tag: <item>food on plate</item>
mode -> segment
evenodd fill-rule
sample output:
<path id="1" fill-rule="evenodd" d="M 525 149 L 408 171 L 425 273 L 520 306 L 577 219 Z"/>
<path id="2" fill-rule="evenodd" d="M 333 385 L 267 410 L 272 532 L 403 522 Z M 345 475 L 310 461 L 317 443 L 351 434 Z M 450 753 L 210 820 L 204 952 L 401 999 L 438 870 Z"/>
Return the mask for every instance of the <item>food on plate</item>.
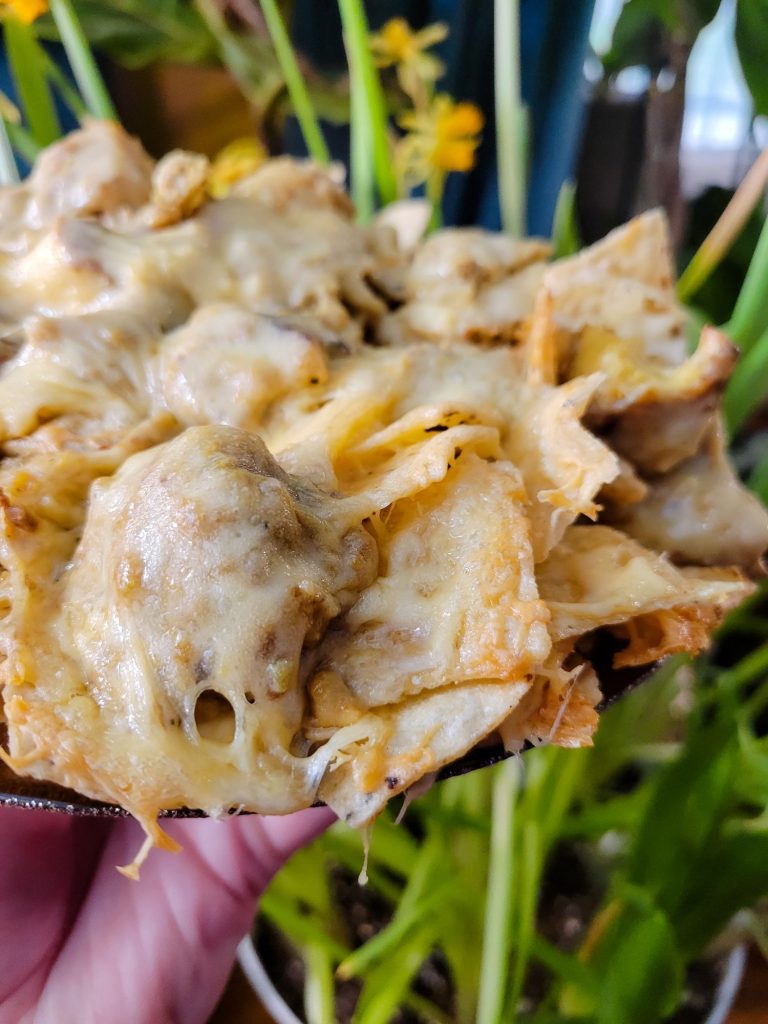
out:
<path id="1" fill-rule="evenodd" d="M 218 817 L 233 808 L 284 814 L 322 799 L 354 826 L 370 822 L 389 799 L 496 732 L 511 750 L 539 740 L 573 746 L 591 743 L 601 694 L 592 654 L 607 636 L 617 667 L 649 664 L 672 652 L 701 650 L 724 613 L 751 592 L 768 540 L 767 514 L 739 483 L 724 454 L 717 399 L 737 354 L 728 339 L 711 327 L 688 355 L 663 216 L 648 213 L 575 257 L 550 263 L 547 243 L 453 228 L 418 242 L 406 206 L 359 227 L 337 170 L 285 158 L 269 161 L 218 199 L 209 197 L 206 159 L 177 151 L 155 164 L 116 125 L 94 122 L 44 152 L 26 183 L 0 191 L 0 306 L 3 334 L 0 374 L 0 644 L 6 764 L 19 773 L 124 806 L 142 823 L 150 843 L 171 846 L 156 819 L 160 810 L 188 806 Z"/>

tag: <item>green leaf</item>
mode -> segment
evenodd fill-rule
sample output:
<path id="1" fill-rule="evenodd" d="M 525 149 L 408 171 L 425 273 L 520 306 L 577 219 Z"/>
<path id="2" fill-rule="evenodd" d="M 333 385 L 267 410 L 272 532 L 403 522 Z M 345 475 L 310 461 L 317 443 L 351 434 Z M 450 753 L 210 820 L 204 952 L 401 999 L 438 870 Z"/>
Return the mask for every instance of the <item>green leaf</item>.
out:
<path id="1" fill-rule="evenodd" d="M 108 4 L 95 0 L 78 0 L 77 12 L 86 35 L 93 46 L 104 50 L 119 63 L 131 68 L 140 68 L 159 60 L 183 63 L 196 63 L 215 58 L 215 42 L 205 23 L 193 5 L 176 0 L 161 0 L 150 5 L 143 0 L 115 0 Z M 58 37 L 51 19 L 41 19 L 38 23 L 40 36 L 50 40 Z"/>
<path id="2" fill-rule="evenodd" d="M 634 841 L 628 873 L 630 881 L 646 890 L 672 919 L 690 896 L 689 889 L 696 872 L 697 861 L 704 853 L 719 828 L 731 795 L 738 754 L 734 723 L 726 720 L 714 722 L 691 737 L 682 756 L 657 774 L 652 795 Z"/>
<path id="3" fill-rule="evenodd" d="M 763 222 L 759 238 L 751 259 L 730 320 L 724 329 L 743 352 L 747 351 L 768 328 L 768 311 L 764 299 L 768 285 L 768 217 Z"/>
<path id="4" fill-rule="evenodd" d="M 768 454 L 767 452 L 757 464 L 749 477 L 748 484 L 749 489 L 759 497 L 763 504 L 768 505 Z"/>
<path id="5" fill-rule="evenodd" d="M 646 66 L 656 71 L 666 64 L 666 53 L 663 40 L 663 25 L 652 5 L 642 0 L 630 0 L 624 6 L 615 27 L 611 48 L 602 58 L 606 74 L 614 74 L 623 68 L 636 65 Z"/>
<path id="6" fill-rule="evenodd" d="M 36 144 L 42 147 L 48 145 L 60 137 L 61 132 L 46 74 L 46 56 L 36 39 L 32 28 L 13 16 L 8 16 L 3 22 L 3 31 L 7 53 L 21 108 L 31 135 Z"/>
<path id="7" fill-rule="evenodd" d="M 607 72 L 614 73 L 623 68 L 634 65 L 647 66 L 654 74 L 668 65 L 671 46 L 673 42 L 691 47 L 702 28 L 712 20 L 720 4 L 720 0 L 641 0 L 629 0 L 625 3 L 615 27 L 611 50 L 603 59 Z"/>
<path id="8" fill-rule="evenodd" d="M 607 923 L 596 945 L 588 955 L 587 962 L 599 981 L 596 992 L 574 983 L 568 984 L 561 994 L 559 1007 L 563 1012 L 575 1015 L 593 1014 L 596 1024 L 656 1024 L 674 1011 L 679 1003 L 682 990 L 683 964 L 675 943 L 675 934 L 669 919 L 642 890 L 629 886 L 623 888 L 613 903 L 606 908 L 605 919 Z"/>
<path id="9" fill-rule="evenodd" d="M 768 396 L 768 331 L 766 331 L 739 361 L 729 381 L 725 392 L 723 406 L 727 426 L 731 437 L 735 434 L 755 410 Z"/>
<path id="10" fill-rule="evenodd" d="M 647 797 L 647 787 L 639 785 L 629 793 L 613 796 L 606 800 L 588 800 L 584 807 L 568 816 L 562 824 L 561 836 L 596 840 L 609 831 L 629 832 L 633 830 L 642 813 Z"/>
<path id="11" fill-rule="evenodd" d="M 404 910 L 401 903 L 395 916 L 389 924 L 364 944 L 352 952 L 339 964 L 338 972 L 341 977 L 348 978 L 362 973 L 374 963 L 386 963 L 389 956 L 397 954 L 404 940 L 419 926 L 426 922 L 432 922 L 450 895 L 450 885 L 443 885 Z"/>
<path id="12" fill-rule="evenodd" d="M 269 888 L 264 894 L 260 903 L 260 913 L 283 932 L 299 947 L 312 945 L 323 949 L 337 961 L 342 959 L 350 952 L 346 946 L 328 933 L 325 920 L 312 913 L 303 913 L 293 901 L 285 899 L 273 890 Z"/>
<path id="13" fill-rule="evenodd" d="M 681 951 L 687 959 L 692 959 L 703 951 L 738 911 L 752 905 L 768 892 L 768 833 L 756 834 L 745 831 L 721 837 L 704 850 L 695 867 L 695 887 L 689 882 L 687 899 L 680 908 L 674 925 Z"/>
<path id="14" fill-rule="evenodd" d="M 577 957 L 566 953 L 539 935 L 535 935 L 531 945 L 531 954 L 533 958 L 546 967 L 555 975 L 593 997 L 597 996 L 599 992 L 599 981 L 592 967 Z"/>
<path id="15" fill-rule="evenodd" d="M 742 70 L 754 102 L 755 115 L 768 115 L 768 77 L 766 73 L 766 64 L 768 60 L 768 0 L 738 0 L 736 14 L 735 38 Z"/>
<path id="16" fill-rule="evenodd" d="M 365 976 L 363 988 L 352 1020 L 354 1024 L 389 1024 L 402 1003 L 414 977 L 432 950 L 436 940 L 436 926 L 431 921 L 411 935 L 399 948 L 396 955 L 379 964 Z"/>

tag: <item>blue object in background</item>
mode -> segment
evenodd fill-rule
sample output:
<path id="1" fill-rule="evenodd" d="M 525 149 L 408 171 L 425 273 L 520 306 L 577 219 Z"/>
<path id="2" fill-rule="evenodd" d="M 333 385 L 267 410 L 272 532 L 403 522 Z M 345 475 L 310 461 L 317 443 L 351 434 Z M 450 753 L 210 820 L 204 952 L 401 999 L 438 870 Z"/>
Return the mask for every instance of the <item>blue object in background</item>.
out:
<path id="1" fill-rule="evenodd" d="M 530 113 L 531 141 L 527 228 L 530 234 L 549 236 L 559 188 L 573 173 L 584 115 L 582 72 L 594 0 L 520 0 L 521 86 L 524 101 Z M 448 69 L 441 86 L 458 100 L 472 100 L 484 111 L 486 126 L 475 169 L 467 175 L 451 175 L 447 184 L 444 207 L 446 224 L 478 224 L 495 230 L 501 227 L 495 152 L 493 57 L 493 0 L 368 0 L 366 7 L 372 28 L 379 28 L 388 18 L 404 15 L 415 29 L 438 20 L 450 25 L 450 37 L 438 50 Z M 293 32 L 298 47 L 322 70 L 341 71 L 345 65 L 336 0 L 296 0 Z M 329 134 L 332 147 L 339 158 L 347 153 L 348 139 L 345 131 L 336 129 Z M 293 152 L 302 149 L 298 138 L 292 133 L 288 146 Z"/>
<path id="2" fill-rule="evenodd" d="M 521 84 L 524 101 L 530 113 L 531 141 L 527 228 L 530 234 L 549 236 L 559 188 L 573 173 L 584 114 L 582 70 L 594 0 L 520 0 Z M 445 192 L 444 215 L 446 224 L 476 224 L 498 230 L 500 223 L 495 147 L 493 60 L 493 0 L 368 0 L 366 7 L 372 28 L 378 28 L 391 17 L 404 16 L 415 29 L 437 20 L 449 24 L 450 36 L 438 49 L 447 69 L 442 86 L 458 100 L 471 100 L 481 108 L 487 120 L 476 166 L 468 175 L 450 175 Z M 346 65 L 336 0 L 297 0 L 294 10 L 293 35 L 298 46 L 321 71 L 342 73 Z M 347 127 L 327 126 L 328 142 L 338 160 L 347 157 L 349 140 Z M 295 122 L 286 131 L 286 148 L 293 153 L 306 152 Z M 6 59 L 0 60 L 0 88 L 13 99 L 15 94 Z M 75 128 L 75 120 L 62 103 L 56 103 L 63 129 Z M 65 59 L 58 62 L 68 71 Z M 50 48 L 55 59 L 58 48 Z"/>

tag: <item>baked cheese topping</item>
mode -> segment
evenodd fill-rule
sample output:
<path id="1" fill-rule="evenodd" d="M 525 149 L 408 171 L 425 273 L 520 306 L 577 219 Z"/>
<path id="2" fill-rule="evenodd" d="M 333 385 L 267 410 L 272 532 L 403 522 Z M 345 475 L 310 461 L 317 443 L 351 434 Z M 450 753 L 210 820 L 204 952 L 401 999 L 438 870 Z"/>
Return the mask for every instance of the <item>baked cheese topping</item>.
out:
<path id="1" fill-rule="evenodd" d="M 716 400 L 736 356 L 726 337 L 709 328 L 693 356 L 686 351 L 662 216 L 648 213 L 575 258 L 549 263 L 546 243 L 451 229 L 417 241 L 407 205 L 358 227 L 336 171 L 285 159 L 271 161 L 221 199 L 207 199 L 205 158 L 174 152 L 156 165 L 118 127 L 96 121 L 44 152 L 27 183 L 0 191 L 0 445 L 0 674 L 9 763 L 15 771 L 127 807 L 159 843 L 158 811 L 188 805 L 218 816 L 233 808 L 284 814 L 322 799 L 355 826 L 371 821 L 389 798 L 497 731 L 512 750 L 533 739 L 575 746 L 591 743 L 600 691 L 590 656 L 603 630 L 613 634 L 617 666 L 646 664 L 672 651 L 701 649 L 724 612 L 745 596 L 768 540 L 767 515 L 737 480 L 725 457 Z"/>

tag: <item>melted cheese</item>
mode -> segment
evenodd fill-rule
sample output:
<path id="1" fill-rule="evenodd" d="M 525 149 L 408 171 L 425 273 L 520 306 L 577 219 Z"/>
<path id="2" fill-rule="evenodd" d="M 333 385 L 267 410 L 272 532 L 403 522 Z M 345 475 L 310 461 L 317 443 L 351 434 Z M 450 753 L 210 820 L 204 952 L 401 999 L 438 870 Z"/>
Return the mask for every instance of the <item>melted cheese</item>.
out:
<path id="1" fill-rule="evenodd" d="M 720 615 L 751 588 L 736 569 L 675 568 L 655 547 L 689 562 L 754 564 L 766 542 L 766 519 L 732 476 L 709 490 L 704 544 L 699 523 L 702 485 L 728 474 L 720 449 L 699 448 L 714 413 L 713 397 L 733 361 L 728 341 L 710 333 L 687 363 L 680 345 L 681 313 L 673 301 L 663 221 L 645 217 L 572 261 L 546 265 L 547 245 L 475 231 L 441 231 L 423 243 L 393 215 L 359 228 L 336 172 L 288 160 L 271 161 L 219 201 L 205 198 L 206 160 L 175 152 L 155 166 L 118 128 L 95 122 L 45 153 L 27 184 L 0 192 L 0 357 L 0 672 L 10 763 L 15 770 L 121 804 L 138 816 L 154 841 L 165 842 L 155 820 L 158 810 L 191 804 L 217 816 L 234 807 L 282 814 L 322 798 L 354 824 L 370 821 L 389 798 L 499 729 L 512 749 L 530 737 L 574 746 L 591 742 L 600 692 L 579 640 L 605 627 L 623 639 L 625 665 L 703 646 Z M 752 523 L 741 551 L 713 542 L 726 513 Z M 584 424 L 609 414 L 612 428 L 600 439 Z M 632 423 L 653 434 L 633 458 Z M 675 470 L 646 484 L 634 470 L 662 472 Z M 582 523 L 609 514 L 616 528 Z M 671 525 L 672 507 L 689 510 Z"/>

